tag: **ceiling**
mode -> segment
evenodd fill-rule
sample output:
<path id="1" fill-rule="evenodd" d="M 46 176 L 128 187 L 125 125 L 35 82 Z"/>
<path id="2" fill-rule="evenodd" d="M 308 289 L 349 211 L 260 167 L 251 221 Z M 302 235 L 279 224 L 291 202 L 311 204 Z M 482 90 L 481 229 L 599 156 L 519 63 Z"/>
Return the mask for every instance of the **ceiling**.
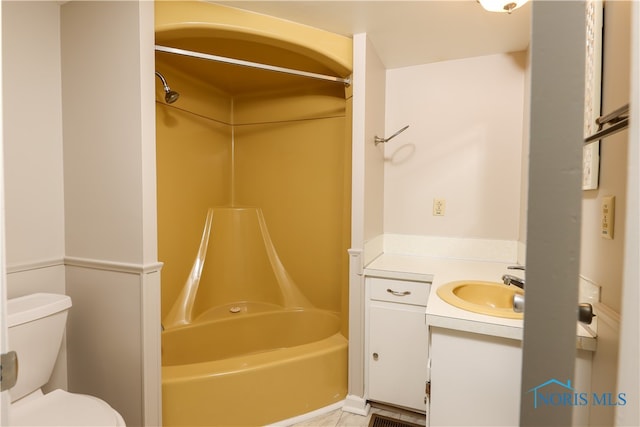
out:
<path id="1" fill-rule="evenodd" d="M 525 50 L 529 46 L 531 6 L 530 2 L 510 14 L 486 12 L 475 0 L 443 0 L 439 1 L 425 0 L 403 1 L 396 0 L 356 1 L 329 0 L 321 1 L 238 1 L 213 1 L 213 2 L 281 18 L 347 36 L 359 33 L 366 32 L 385 66 L 389 69 L 449 60 Z"/>

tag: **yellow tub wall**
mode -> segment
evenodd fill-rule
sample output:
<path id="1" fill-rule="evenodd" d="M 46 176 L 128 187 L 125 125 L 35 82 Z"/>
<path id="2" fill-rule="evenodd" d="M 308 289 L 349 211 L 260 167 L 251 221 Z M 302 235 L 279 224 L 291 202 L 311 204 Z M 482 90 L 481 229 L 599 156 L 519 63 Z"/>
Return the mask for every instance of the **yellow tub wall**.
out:
<path id="1" fill-rule="evenodd" d="M 232 127 L 228 122 L 231 116 L 231 102 L 229 97 L 204 86 L 201 82 L 191 81 L 168 67 L 157 65 L 157 69 L 166 77 L 170 86 L 180 92 L 179 108 L 164 103 L 164 92 L 157 78 L 156 126 L 158 237 L 158 257 L 164 264 L 162 275 L 162 317 L 166 316 L 187 278 L 197 253 L 207 211 L 210 206 L 225 205 L 231 202 L 231 143 Z M 187 109 L 219 119 L 212 120 L 182 109 Z"/>
<path id="2" fill-rule="evenodd" d="M 235 177 L 234 198 L 238 204 L 254 205 L 262 208 L 272 239 L 281 260 L 298 287 L 315 306 L 337 312 L 341 311 L 341 284 L 348 255 L 343 236 L 345 229 L 345 210 L 349 205 L 344 189 L 345 176 L 350 176 L 350 163 L 345 161 L 345 111 L 344 88 L 335 85 L 329 88 L 277 97 L 268 94 L 236 99 L 234 103 L 235 131 Z"/>
<path id="3" fill-rule="evenodd" d="M 261 230 L 257 211 L 253 209 L 215 209 L 208 249 L 197 298 L 194 305 L 193 316 L 195 318 L 214 307 L 230 303 L 247 300 L 279 305 L 283 305 L 283 298 L 273 269 L 271 265 Z"/>
<path id="4" fill-rule="evenodd" d="M 215 77 L 208 74 L 192 72 L 191 68 L 196 68 L 206 61 L 181 56 L 164 54 L 156 51 L 155 60 L 155 70 L 161 73 L 166 79 L 170 88 L 180 93 L 180 99 L 171 105 L 179 109 L 190 112 L 230 125 L 232 120 L 232 107 L 230 94 L 218 85 Z M 155 84 L 156 101 L 165 105 L 163 87 L 159 78 L 156 77 Z"/>
<path id="5" fill-rule="evenodd" d="M 348 279 L 348 253 L 350 230 L 350 143 L 346 142 L 348 120 L 345 116 L 344 88 L 334 83 L 327 88 L 301 89 L 299 93 L 289 93 L 278 99 L 277 94 L 263 94 L 233 99 L 235 126 L 225 124 L 157 102 L 159 258 L 164 262 L 162 303 L 163 317 L 167 314 L 190 272 L 197 251 L 207 209 L 212 206 L 261 206 L 275 247 L 285 267 L 299 288 L 315 306 L 338 312 L 343 311 Z M 173 86 L 182 92 L 177 104 L 188 100 L 175 76 Z M 190 107 L 204 113 L 206 109 L 194 102 Z"/>

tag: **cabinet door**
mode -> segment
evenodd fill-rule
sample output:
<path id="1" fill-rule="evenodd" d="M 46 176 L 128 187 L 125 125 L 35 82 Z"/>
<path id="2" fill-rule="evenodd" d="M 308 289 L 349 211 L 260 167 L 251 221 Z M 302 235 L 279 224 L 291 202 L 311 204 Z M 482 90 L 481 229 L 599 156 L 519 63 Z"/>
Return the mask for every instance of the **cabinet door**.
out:
<path id="1" fill-rule="evenodd" d="M 520 387 L 521 365 L 521 341 L 442 328 L 432 327 L 430 355 L 431 359 L 431 392 L 429 412 L 430 425 L 434 427 L 455 426 L 519 426 L 520 399 L 522 395 Z"/>
<path id="2" fill-rule="evenodd" d="M 427 372 L 427 332 L 425 321 L 424 307 L 371 301 L 370 305 L 369 330 L 369 370 L 368 385 L 369 399 L 402 406 L 422 411 L 426 411 L 425 396 L 425 387 Z"/>

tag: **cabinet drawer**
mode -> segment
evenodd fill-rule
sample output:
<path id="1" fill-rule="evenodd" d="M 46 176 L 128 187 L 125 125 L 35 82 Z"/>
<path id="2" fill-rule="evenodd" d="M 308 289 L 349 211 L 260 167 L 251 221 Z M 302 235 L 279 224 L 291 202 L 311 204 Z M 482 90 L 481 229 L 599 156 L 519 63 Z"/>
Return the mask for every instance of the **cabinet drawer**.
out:
<path id="1" fill-rule="evenodd" d="M 376 300 L 415 305 L 426 306 L 431 283 L 377 278 L 368 278 L 370 289 L 370 299 Z"/>

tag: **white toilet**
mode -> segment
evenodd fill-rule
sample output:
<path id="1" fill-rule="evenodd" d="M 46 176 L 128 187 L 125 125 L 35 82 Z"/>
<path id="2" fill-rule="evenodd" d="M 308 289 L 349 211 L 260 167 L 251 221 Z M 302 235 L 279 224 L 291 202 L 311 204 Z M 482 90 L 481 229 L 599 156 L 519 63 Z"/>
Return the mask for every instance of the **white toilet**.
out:
<path id="1" fill-rule="evenodd" d="M 92 396 L 70 393 L 60 389 L 44 394 L 41 389 L 49 380 L 61 346 L 68 311 L 71 306 L 71 299 L 66 295 L 39 293 L 8 300 L 8 348 L 18 353 L 18 376 L 16 385 L 9 390 L 11 402 L 9 409 L 9 426 L 125 426 L 125 422 L 119 413 L 102 400 Z"/>

